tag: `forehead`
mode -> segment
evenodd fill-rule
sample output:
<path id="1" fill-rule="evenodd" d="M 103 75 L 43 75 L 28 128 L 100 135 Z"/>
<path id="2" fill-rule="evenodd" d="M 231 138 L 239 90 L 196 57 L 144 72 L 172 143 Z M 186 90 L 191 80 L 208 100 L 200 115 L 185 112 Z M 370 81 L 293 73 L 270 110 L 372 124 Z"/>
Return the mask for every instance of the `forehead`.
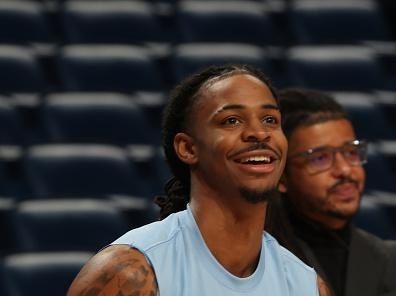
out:
<path id="1" fill-rule="evenodd" d="M 288 140 L 289 142 L 289 154 L 292 154 L 300 152 L 313 148 L 323 146 L 330 146 L 337 147 L 342 145 L 346 142 L 355 139 L 355 133 L 350 121 L 346 119 L 337 119 L 306 126 L 300 126 L 294 130 Z"/>
<path id="2" fill-rule="evenodd" d="M 209 105 L 214 108 L 229 104 L 239 104 L 248 107 L 261 106 L 264 104 L 271 104 L 277 106 L 276 101 L 267 85 L 256 77 L 246 74 L 238 74 L 215 82 L 203 91 L 201 101 L 205 106 Z"/>

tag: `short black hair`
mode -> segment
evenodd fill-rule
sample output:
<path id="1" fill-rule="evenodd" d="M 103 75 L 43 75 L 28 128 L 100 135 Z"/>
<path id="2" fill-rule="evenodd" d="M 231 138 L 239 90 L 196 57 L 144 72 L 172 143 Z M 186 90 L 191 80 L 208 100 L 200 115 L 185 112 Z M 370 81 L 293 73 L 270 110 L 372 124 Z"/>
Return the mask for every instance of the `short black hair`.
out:
<path id="1" fill-rule="evenodd" d="M 194 74 L 181 82 L 172 92 L 170 100 L 165 108 L 162 125 L 162 144 L 165 154 L 168 163 L 174 176 L 165 186 L 166 196 L 156 196 L 155 203 L 161 207 L 160 216 L 160 220 L 172 213 L 185 209 L 189 200 L 190 188 L 190 168 L 179 159 L 174 149 L 174 138 L 177 133 L 185 132 L 194 106 L 202 94 L 202 90 L 208 87 L 213 83 L 231 76 L 241 74 L 246 74 L 257 78 L 267 85 L 278 104 L 277 93 L 263 72 L 249 65 L 229 64 L 227 65 L 211 66 L 196 74 Z"/>
<path id="2" fill-rule="evenodd" d="M 298 88 L 281 89 L 278 93 L 279 102 L 281 115 L 282 115 L 282 128 L 287 138 L 289 139 L 294 130 L 301 126 L 307 126 L 331 120 L 342 119 L 348 119 L 346 112 L 342 106 L 329 94 L 317 90 Z"/>

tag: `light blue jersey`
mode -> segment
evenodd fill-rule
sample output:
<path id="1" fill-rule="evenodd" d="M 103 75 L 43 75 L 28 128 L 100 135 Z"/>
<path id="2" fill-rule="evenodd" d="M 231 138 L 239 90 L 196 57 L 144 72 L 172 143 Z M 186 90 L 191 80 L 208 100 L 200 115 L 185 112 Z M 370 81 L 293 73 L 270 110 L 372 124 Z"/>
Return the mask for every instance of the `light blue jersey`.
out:
<path id="1" fill-rule="evenodd" d="M 130 231 L 115 241 L 113 244 L 127 244 L 143 252 L 153 266 L 158 283 L 160 296 L 234 296 L 238 295 L 261 296 L 267 295 L 272 296 L 318 296 L 318 291 L 315 272 L 278 243 L 273 237 L 266 233 L 263 236 L 263 245 L 258 266 L 255 272 L 250 277 L 240 278 L 227 271 L 215 258 L 211 253 L 204 241 L 189 207 L 187 210 L 173 214 L 161 221 L 152 223 Z"/>

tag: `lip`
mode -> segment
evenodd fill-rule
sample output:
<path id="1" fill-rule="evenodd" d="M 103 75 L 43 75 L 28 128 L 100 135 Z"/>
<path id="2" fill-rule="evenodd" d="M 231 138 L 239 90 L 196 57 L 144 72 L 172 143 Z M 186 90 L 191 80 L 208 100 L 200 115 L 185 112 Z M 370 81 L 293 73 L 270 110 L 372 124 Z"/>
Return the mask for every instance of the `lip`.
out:
<path id="1" fill-rule="evenodd" d="M 331 193 L 337 196 L 338 199 L 347 201 L 356 199 L 359 195 L 358 187 L 356 183 L 352 182 L 346 182 L 348 183 L 343 183 L 338 185 L 334 187 L 330 190 Z"/>
<path id="2" fill-rule="evenodd" d="M 275 170 L 276 166 L 276 163 L 279 159 L 276 154 L 272 151 L 268 149 L 262 149 L 238 154 L 237 156 L 233 158 L 233 161 L 244 171 L 256 174 L 263 173 L 269 173 Z M 246 163 L 241 161 L 249 158 L 269 158 L 271 162 L 267 163 L 262 162 L 258 163 Z"/>

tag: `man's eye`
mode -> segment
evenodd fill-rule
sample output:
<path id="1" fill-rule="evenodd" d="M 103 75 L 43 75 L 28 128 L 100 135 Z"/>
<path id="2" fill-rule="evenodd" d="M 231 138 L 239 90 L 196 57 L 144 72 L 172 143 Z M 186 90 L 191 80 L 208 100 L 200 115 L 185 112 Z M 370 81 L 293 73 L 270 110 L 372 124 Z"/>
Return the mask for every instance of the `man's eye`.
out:
<path id="1" fill-rule="evenodd" d="M 331 153 L 327 152 L 328 151 L 324 151 L 322 152 L 317 152 L 311 155 L 309 158 L 310 163 L 317 165 L 320 164 L 326 163 L 330 161 L 331 159 Z"/>
<path id="2" fill-rule="evenodd" d="M 267 124 L 276 125 L 278 123 L 278 119 L 276 117 L 272 116 L 266 116 L 263 120 L 263 122 Z"/>
<path id="3" fill-rule="evenodd" d="M 242 122 L 237 118 L 235 117 L 230 117 L 226 119 L 225 119 L 223 123 L 223 124 L 228 125 L 236 125 Z"/>
<path id="4" fill-rule="evenodd" d="M 349 147 L 351 148 L 344 149 L 343 154 L 347 159 L 353 159 L 351 160 L 359 159 L 360 157 L 359 151 L 358 148 L 353 147 Z"/>

